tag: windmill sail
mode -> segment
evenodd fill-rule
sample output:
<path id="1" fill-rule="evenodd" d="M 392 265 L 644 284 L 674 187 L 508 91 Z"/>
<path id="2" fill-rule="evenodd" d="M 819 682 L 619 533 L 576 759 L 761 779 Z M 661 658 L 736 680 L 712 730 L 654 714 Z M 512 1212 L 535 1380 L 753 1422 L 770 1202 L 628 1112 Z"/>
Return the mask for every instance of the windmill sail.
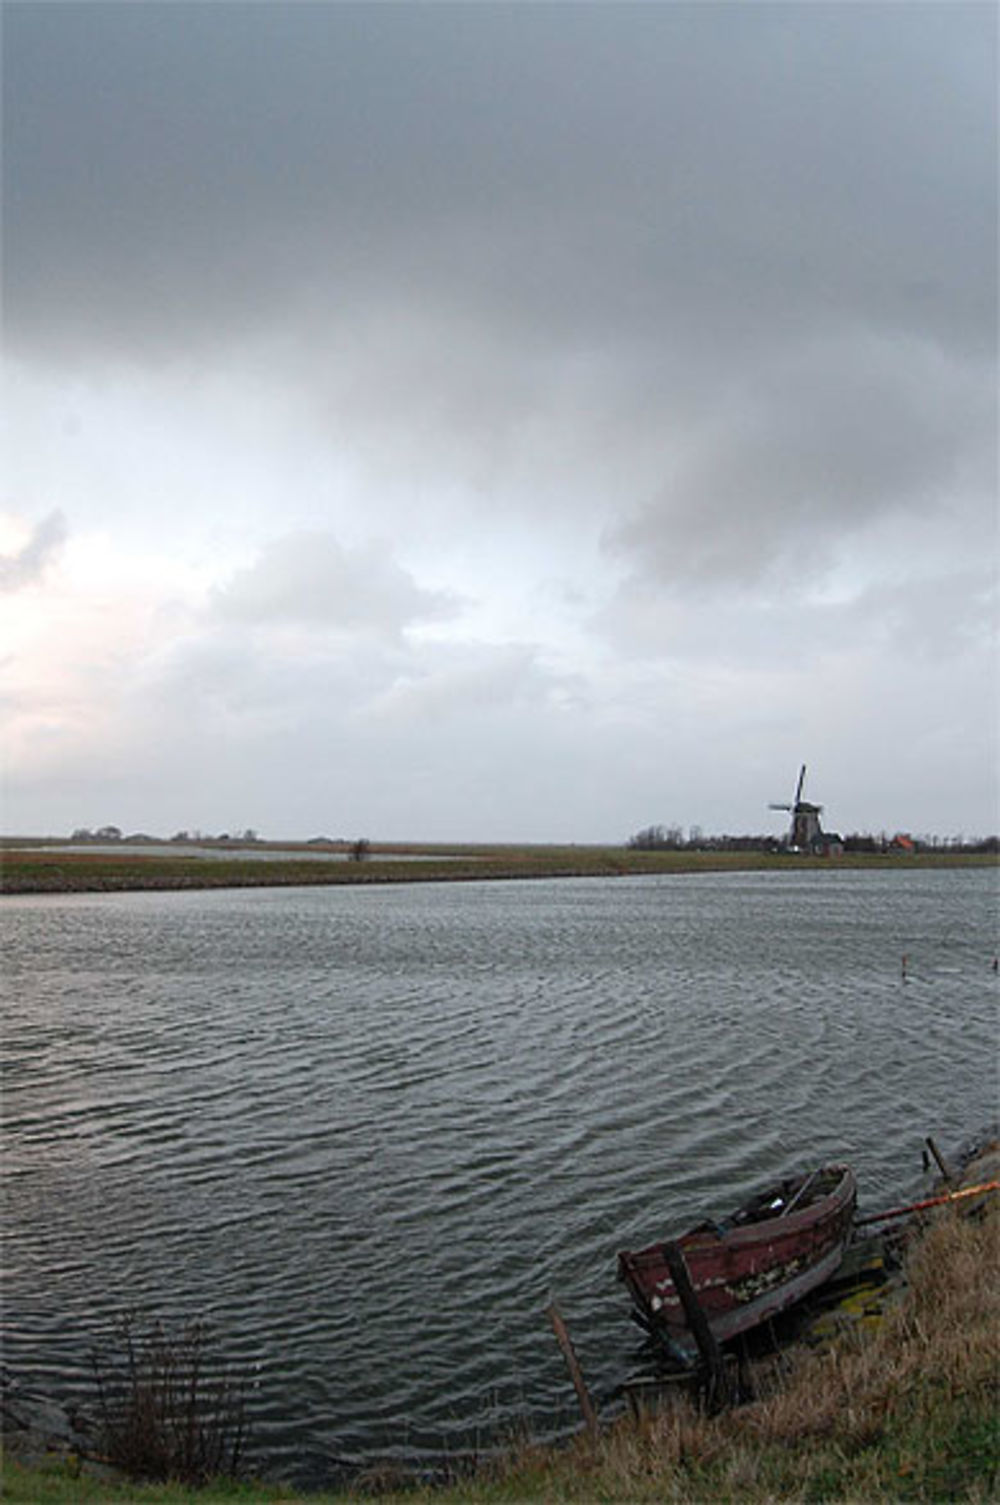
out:
<path id="1" fill-rule="evenodd" d="M 800 770 L 794 798 L 790 803 L 772 803 L 768 808 L 790 812 L 791 821 L 786 843 L 790 850 L 814 851 L 824 846 L 825 837 L 820 824 L 820 817 L 823 807 L 804 800 L 802 796 L 807 766 L 803 764 Z"/>

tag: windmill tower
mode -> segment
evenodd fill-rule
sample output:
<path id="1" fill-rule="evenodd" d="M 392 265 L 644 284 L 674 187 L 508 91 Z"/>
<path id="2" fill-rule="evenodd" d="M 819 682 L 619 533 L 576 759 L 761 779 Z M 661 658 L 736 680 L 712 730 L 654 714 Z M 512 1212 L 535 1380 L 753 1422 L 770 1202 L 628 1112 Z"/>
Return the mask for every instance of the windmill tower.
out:
<path id="1" fill-rule="evenodd" d="M 827 838 L 821 828 L 820 817 L 823 807 L 803 800 L 802 795 L 807 765 L 802 765 L 799 776 L 794 799 L 791 803 L 771 803 L 769 809 L 788 811 L 791 815 L 791 823 L 787 843 L 791 850 L 814 851 L 825 846 Z"/>

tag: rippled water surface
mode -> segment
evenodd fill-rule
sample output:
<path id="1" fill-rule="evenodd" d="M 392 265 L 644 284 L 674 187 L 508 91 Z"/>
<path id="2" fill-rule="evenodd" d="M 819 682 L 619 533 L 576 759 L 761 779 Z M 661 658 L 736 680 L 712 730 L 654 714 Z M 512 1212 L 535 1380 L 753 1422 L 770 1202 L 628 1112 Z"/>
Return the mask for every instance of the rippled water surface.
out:
<path id="1" fill-rule="evenodd" d="M 575 1424 L 573 1396 L 543 1311 L 557 1297 L 592 1388 L 602 1398 L 633 1368 L 639 1338 L 614 1275 L 617 1248 L 662 1236 L 703 1211 L 724 1211 L 771 1174 L 833 1157 L 852 1161 L 869 1208 L 920 1188 L 922 1136 L 952 1145 L 996 1114 L 996 878 L 990 870 L 859 872 L 824 868 L 814 872 L 4 899 L 4 1355 L 13 1368 L 60 1394 L 82 1389 L 89 1349 L 124 1307 L 170 1319 L 209 1318 L 234 1364 L 259 1367 L 253 1414 L 260 1457 L 316 1481 L 330 1459 L 466 1448 L 523 1419 L 545 1432 Z"/>

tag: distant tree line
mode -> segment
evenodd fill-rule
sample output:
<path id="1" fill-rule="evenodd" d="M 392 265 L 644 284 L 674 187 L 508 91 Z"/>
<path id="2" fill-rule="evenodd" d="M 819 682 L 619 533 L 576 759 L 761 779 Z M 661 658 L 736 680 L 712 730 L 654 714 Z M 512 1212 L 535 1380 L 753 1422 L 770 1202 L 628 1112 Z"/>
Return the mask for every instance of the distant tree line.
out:
<path id="1" fill-rule="evenodd" d="M 851 852 L 881 853 L 908 846 L 916 852 L 948 851 L 967 855 L 986 854 L 997 854 L 1000 849 L 1000 837 L 994 835 L 986 837 L 957 835 L 948 837 L 930 835 L 910 836 L 904 833 L 899 833 L 891 837 L 884 832 L 877 835 L 870 833 L 854 833 L 843 837 L 844 851 Z"/>
<path id="2" fill-rule="evenodd" d="M 70 839 L 75 842 L 124 843 L 144 843 L 157 842 L 163 839 L 144 833 L 138 832 L 127 835 L 116 825 L 106 825 L 93 829 L 80 827 L 73 831 Z M 197 830 L 180 830 L 168 839 L 173 843 L 206 842 L 252 844 L 262 840 L 253 828 L 248 828 L 233 834 L 226 832 L 215 835 Z"/>
<path id="3" fill-rule="evenodd" d="M 777 850 L 780 846 L 780 841 L 772 835 L 705 835 L 699 826 L 692 826 L 687 836 L 679 826 L 652 825 L 639 831 L 629 838 L 626 844 L 629 849 L 643 851 L 714 851 Z"/>
<path id="4" fill-rule="evenodd" d="M 628 849 L 640 851 L 751 851 L 776 852 L 782 849 L 784 841 L 772 834 L 742 835 L 705 835 L 700 827 L 692 826 L 687 837 L 680 826 L 651 825 L 635 833 L 626 843 Z M 962 854 L 997 854 L 1000 850 L 1000 839 L 995 835 L 987 837 L 967 837 L 963 835 L 944 837 L 925 835 L 914 837 L 904 833 L 883 833 L 853 833 L 842 838 L 843 851 L 851 853 L 885 854 L 891 852 L 952 852 Z"/>

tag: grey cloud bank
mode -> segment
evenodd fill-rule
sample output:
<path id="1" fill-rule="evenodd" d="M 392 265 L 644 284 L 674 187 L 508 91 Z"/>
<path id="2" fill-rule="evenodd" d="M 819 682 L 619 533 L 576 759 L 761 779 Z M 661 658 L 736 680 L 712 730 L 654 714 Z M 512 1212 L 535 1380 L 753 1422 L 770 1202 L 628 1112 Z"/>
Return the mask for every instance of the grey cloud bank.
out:
<path id="1" fill-rule="evenodd" d="M 68 520 L 65 546 L 6 605 L 20 609 L 4 702 L 14 727 L 3 824 L 39 830 L 96 823 L 366 829 L 372 835 L 605 840 L 660 819 L 730 830 L 765 829 L 776 783 L 806 758 L 845 829 L 987 830 L 996 828 L 997 16 L 991 5 L 7 5 L 5 8 L 4 309 L 9 391 L 8 562 L 40 557 L 32 532 L 58 507 Z M 58 659 L 52 620 L 76 628 L 76 674 Z"/>
<path id="2" fill-rule="evenodd" d="M 320 533 L 285 535 L 275 540 L 252 566 L 239 572 L 215 594 L 215 609 L 222 618 L 235 621 L 308 623 L 330 628 L 367 629 L 396 636 L 408 623 L 453 615 L 457 606 L 442 594 L 421 590 L 391 556 L 387 548 L 373 544 L 352 551 L 342 547 L 334 536 Z"/>
<path id="3" fill-rule="evenodd" d="M 112 341 L 152 332 L 165 342 L 216 337 L 234 311 L 251 324 L 289 300 L 289 279 L 312 284 L 333 315 L 367 294 L 381 304 L 392 283 L 486 314 L 543 324 L 574 345 L 603 330 L 613 346 L 625 335 L 680 334 L 711 352 L 692 294 L 746 329 L 849 315 L 892 330 L 919 324 L 990 354 L 995 287 L 989 263 L 995 228 L 991 127 L 995 96 L 995 22 L 989 6 L 727 7 L 108 5 L 8 6 L 7 269 L 13 292 L 12 327 L 48 325 L 52 339 L 81 323 Z"/>
<path id="4" fill-rule="evenodd" d="M 41 580 L 47 566 L 57 553 L 66 536 L 66 523 L 61 512 L 55 511 L 42 518 L 33 528 L 26 542 L 19 548 L 8 554 L 0 554 L 0 591 L 15 591 Z"/>

